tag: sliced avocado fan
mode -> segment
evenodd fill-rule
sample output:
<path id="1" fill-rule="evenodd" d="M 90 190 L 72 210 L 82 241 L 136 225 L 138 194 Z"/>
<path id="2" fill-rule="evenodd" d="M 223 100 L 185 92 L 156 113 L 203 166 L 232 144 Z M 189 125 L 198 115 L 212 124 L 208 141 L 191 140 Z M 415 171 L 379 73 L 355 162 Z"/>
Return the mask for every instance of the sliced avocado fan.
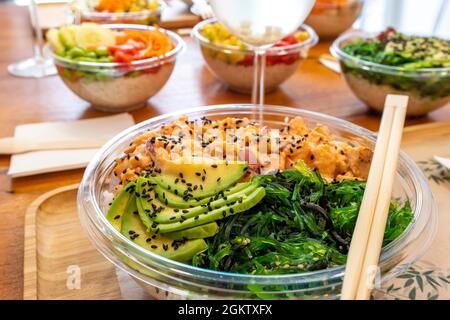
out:
<path id="1" fill-rule="evenodd" d="M 159 163 L 160 174 L 154 177 L 155 182 L 163 188 L 174 193 L 174 194 L 182 197 L 186 200 L 192 199 L 199 199 L 215 195 L 221 191 L 235 184 L 246 174 L 248 167 L 247 161 L 236 161 L 230 162 L 226 161 L 200 162 L 185 163 L 180 159 L 178 160 L 166 160 Z"/>
<path id="2" fill-rule="evenodd" d="M 185 230 L 200 225 L 225 218 L 232 215 L 248 210 L 260 202 L 265 197 L 265 189 L 262 187 L 257 187 L 253 192 L 248 195 L 243 196 L 242 200 L 237 201 L 226 205 L 222 207 L 190 218 L 173 223 L 161 224 L 154 224 L 150 230 L 163 234 L 176 231 Z"/>
<path id="3" fill-rule="evenodd" d="M 153 177 L 149 177 L 150 183 L 160 202 L 164 203 L 167 206 L 180 209 L 192 208 L 199 205 L 203 205 L 208 203 L 212 201 L 236 193 L 246 188 L 251 184 L 248 182 L 242 183 L 238 183 L 232 187 L 231 187 L 220 192 L 215 195 L 210 197 L 191 199 L 188 197 L 182 197 L 171 192 L 159 186 Z"/>
<path id="4" fill-rule="evenodd" d="M 154 203 L 148 202 L 150 201 L 157 202 L 160 206 L 160 202 L 155 198 L 151 199 L 144 196 L 145 186 L 148 186 L 148 181 L 143 178 L 138 178 L 136 185 L 136 202 L 138 213 L 142 223 L 146 226 L 148 231 L 154 228 L 158 224 L 153 221 L 154 214 L 154 210 L 158 211 L 163 206 L 157 207 Z M 174 232 L 176 233 L 168 233 L 164 235 L 171 239 L 200 239 L 210 237 L 215 235 L 218 231 L 217 223 L 213 222 L 206 225 L 202 225 L 186 230 L 186 233 Z"/>
<path id="5" fill-rule="evenodd" d="M 131 194 L 131 195 L 126 202 L 125 209 L 121 217 L 121 221 L 120 232 L 126 237 L 138 245 L 145 249 L 170 259 L 182 262 L 187 262 L 191 260 L 193 256 L 207 249 L 207 243 L 202 239 L 188 240 L 184 239 L 180 240 L 175 240 L 159 234 L 148 232 L 138 215 L 136 198 L 135 194 Z M 116 203 L 111 206 L 122 207 L 127 197 L 117 197 L 115 200 Z"/>
<path id="6" fill-rule="evenodd" d="M 201 163 L 185 164 L 166 161 L 166 165 L 157 176 L 139 177 L 135 182 L 131 182 L 121 190 L 113 201 L 106 217 L 111 224 L 125 236 L 143 248 L 174 260 L 186 262 L 192 259 L 194 255 L 207 249 L 207 243 L 202 239 L 214 236 L 219 230 L 216 221 L 238 213 L 246 211 L 260 202 L 265 195 L 265 190 L 256 179 L 250 182 L 238 183 L 246 172 L 248 167 L 246 162 L 229 162 L 222 161 L 211 163 Z"/>
<path id="7" fill-rule="evenodd" d="M 247 183 L 241 185 L 246 187 L 242 190 L 232 193 L 230 193 L 226 196 L 220 193 L 213 197 L 204 198 L 209 201 L 199 201 L 196 206 L 192 205 L 190 208 L 180 209 L 171 207 L 166 199 L 171 192 L 165 191 L 162 194 L 163 202 L 160 201 L 155 191 L 150 179 L 138 178 L 137 182 L 136 193 L 142 209 L 146 216 L 141 218 L 146 225 L 145 220 L 163 224 L 172 223 L 189 218 L 197 216 L 203 213 L 217 209 L 235 202 L 243 200 L 246 196 L 254 191 L 258 186 L 256 183 Z M 241 188 L 237 188 L 234 190 L 238 190 Z M 148 225 L 149 229 L 152 225 Z"/>

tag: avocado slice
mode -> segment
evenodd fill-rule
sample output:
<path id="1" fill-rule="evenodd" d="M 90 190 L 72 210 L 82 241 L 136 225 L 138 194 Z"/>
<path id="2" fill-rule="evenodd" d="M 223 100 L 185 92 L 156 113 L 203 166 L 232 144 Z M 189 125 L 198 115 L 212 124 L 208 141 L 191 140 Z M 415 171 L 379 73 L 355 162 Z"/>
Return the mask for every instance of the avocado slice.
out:
<path id="1" fill-rule="evenodd" d="M 171 192 L 168 192 L 156 183 L 153 177 L 149 177 L 150 183 L 154 184 L 153 189 L 157 195 L 158 199 L 163 203 L 173 208 L 183 209 L 190 208 L 201 205 L 206 204 L 216 197 L 208 197 L 200 199 L 194 199 L 186 200 L 182 197 Z M 250 185 L 250 182 L 245 182 L 243 183 L 239 183 L 229 189 L 225 189 L 223 193 L 218 193 L 218 198 L 222 198 L 225 196 L 236 193 L 246 188 Z"/>
<path id="2" fill-rule="evenodd" d="M 56 29 L 49 29 L 46 34 L 46 38 L 56 54 L 60 55 L 64 54 L 65 50 L 65 48 L 63 44 L 60 39 L 59 31 Z"/>
<path id="3" fill-rule="evenodd" d="M 256 184 L 249 183 L 247 188 L 236 193 L 225 196 L 216 200 L 209 198 L 212 201 L 187 209 L 172 208 L 159 201 L 152 187 L 146 188 L 149 180 L 142 178 L 138 178 L 136 188 L 138 199 L 138 203 L 139 213 L 143 222 L 148 228 L 152 228 L 155 222 L 158 224 L 168 224 L 194 217 L 206 212 L 214 210 L 235 202 L 242 200 L 257 188 Z M 167 196 L 170 192 L 163 192 L 163 198 Z"/>
<path id="4" fill-rule="evenodd" d="M 169 233 L 165 234 L 166 237 L 172 239 L 176 240 L 181 239 L 202 239 L 214 236 L 218 231 L 218 225 L 214 222 L 212 223 L 195 227 L 186 230 Z M 150 215 L 146 208 L 150 207 L 152 211 L 153 210 L 151 206 L 145 199 L 140 198 L 136 198 L 136 204 L 138 209 L 138 213 L 142 223 L 147 227 L 147 230 L 151 229 L 154 224 L 154 222 L 150 216 Z"/>
<path id="5" fill-rule="evenodd" d="M 75 46 L 76 46 L 75 35 L 75 31 L 78 26 L 64 26 L 66 27 L 61 27 L 59 30 L 59 38 L 62 44 L 67 48 L 71 48 Z"/>
<path id="6" fill-rule="evenodd" d="M 215 195 L 221 191 L 226 189 L 232 185 L 236 184 L 247 172 L 248 166 L 247 162 L 243 161 L 235 161 L 231 162 L 225 161 L 213 161 L 193 162 L 185 163 L 182 158 L 177 160 L 166 160 L 162 161 L 157 165 L 161 173 L 154 177 L 155 182 L 163 188 L 183 197 L 186 200 L 193 198 L 203 198 Z"/>
<path id="7" fill-rule="evenodd" d="M 146 228 L 139 218 L 136 197 L 133 193 L 129 200 L 122 216 L 121 233 L 133 242 L 147 250 L 173 260 L 184 262 L 190 261 L 194 255 L 207 249 L 207 244 L 203 239 L 187 240 L 174 240 L 159 234 L 147 232 Z"/>
<path id="8" fill-rule="evenodd" d="M 173 223 L 167 224 L 154 224 L 151 229 L 155 231 L 158 230 L 159 233 L 163 234 L 171 232 L 185 230 L 197 226 L 209 223 L 214 221 L 219 220 L 231 215 L 248 210 L 260 202 L 265 195 L 265 189 L 262 187 L 257 187 L 251 194 L 244 196 L 242 200 L 222 207 L 203 214 Z"/>
<path id="9" fill-rule="evenodd" d="M 131 182 L 121 189 L 114 199 L 110 207 L 106 216 L 107 220 L 112 224 L 114 228 L 120 231 L 121 225 L 122 216 L 125 210 L 131 196 L 134 192 L 135 188 L 135 182 Z"/>
<path id="10" fill-rule="evenodd" d="M 164 234 L 165 237 L 175 240 L 188 239 L 202 239 L 211 237 L 215 235 L 220 230 L 216 222 L 213 222 L 208 224 L 202 225 L 188 229 Z"/>

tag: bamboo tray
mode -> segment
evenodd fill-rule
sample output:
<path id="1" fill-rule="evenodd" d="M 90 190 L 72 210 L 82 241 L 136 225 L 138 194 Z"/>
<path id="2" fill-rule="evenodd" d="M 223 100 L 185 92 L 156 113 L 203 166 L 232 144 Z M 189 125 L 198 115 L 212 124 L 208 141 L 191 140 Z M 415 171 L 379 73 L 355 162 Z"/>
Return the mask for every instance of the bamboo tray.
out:
<path id="1" fill-rule="evenodd" d="M 28 209 L 25 216 L 24 286 L 24 299 L 149 299 L 150 297 L 127 275 L 123 271 L 119 271 L 96 250 L 87 239 L 78 221 L 76 202 L 77 185 L 70 185 L 47 193 L 36 199 Z M 450 123 L 439 123 L 416 126 L 405 129 L 402 148 L 410 154 L 420 165 L 429 179 L 430 184 L 439 207 L 440 212 L 438 233 L 434 243 L 425 257 L 426 262 L 422 261 L 416 265 L 404 275 L 387 284 L 383 296 L 378 295 L 376 299 L 435 299 L 450 298 L 450 290 L 446 287 L 450 282 L 450 244 L 448 236 L 450 232 L 450 203 L 448 199 L 450 188 L 450 173 L 445 176 L 442 168 L 438 169 L 431 159 L 435 155 L 450 157 Z M 81 275 L 78 283 L 76 274 Z"/>
<path id="2" fill-rule="evenodd" d="M 36 199 L 27 210 L 25 217 L 24 274 L 24 299 L 38 300 L 61 299 L 148 299 L 149 297 L 137 284 L 122 271 L 118 270 L 93 247 L 82 230 L 78 220 L 76 204 L 77 185 L 70 185 L 49 192 Z"/>

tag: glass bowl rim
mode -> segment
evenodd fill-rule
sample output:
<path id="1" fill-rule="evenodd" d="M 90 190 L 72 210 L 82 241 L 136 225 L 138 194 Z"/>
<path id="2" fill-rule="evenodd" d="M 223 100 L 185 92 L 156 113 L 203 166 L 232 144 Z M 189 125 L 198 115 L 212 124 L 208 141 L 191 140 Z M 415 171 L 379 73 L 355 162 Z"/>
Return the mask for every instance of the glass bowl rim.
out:
<path id="1" fill-rule="evenodd" d="M 87 67 L 102 67 L 106 68 L 123 67 L 128 67 L 153 66 L 178 55 L 180 53 L 185 50 L 186 46 L 185 42 L 179 35 L 172 31 L 162 28 L 157 28 L 152 26 L 148 26 L 136 24 L 103 24 L 100 26 L 114 30 L 117 29 L 146 30 L 158 30 L 168 35 L 171 39 L 176 41 L 176 45 L 173 49 L 162 55 L 145 59 L 135 60 L 128 63 L 124 62 L 99 62 L 77 61 L 62 57 L 55 53 L 47 43 L 46 50 L 50 52 L 51 56 L 57 64 L 60 63 L 67 64 L 72 66 Z"/>
<path id="2" fill-rule="evenodd" d="M 127 249 L 128 253 L 135 259 L 141 260 L 134 253 L 139 252 L 139 257 L 144 257 L 150 261 L 180 274 L 189 275 L 203 280 L 229 282 L 246 284 L 250 283 L 267 284 L 294 284 L 336 279 L 342 277 L 345 269 L 345 265 L 313 271 L 292 274 L 270 275 L 263 275 L 243 274 L 218 271 L 197 267 L 184 263 L 178 262 L 151 252 L 137 245 L 123 235 L 108 222 L 95 197 L 95 178 L 98 172 L 98 164 L 102 162 L 105 153 L 114 150 L 114 146 L 117 142 L 125 139 L 134 133 L 141 132 L 146 126 L 172 117 L 199 112 L 224 110 L 231 107 L 237 111 L 255 108 L 253 104 L 235 104 L 211 105 L 186 109 L 160 115 L 139 123 L 121 132 L 106 143 L 95 155 L 87 167 L 79 188 L 78 197 L 79 210 L 87 204 L 95 211 L 95 218 L 100 218 L 102 230 L 106 230 L 119 238 L 121 242 L 132 248 L 132 253 Z M 405 168 L 409 171 L 417 197 L 415 211 L 415 218 L 422 213 L 424 205 L 424 197 L 428 196 L 431 204 L 431 214 L 435 215 L 435 204 L 431 191 L 422 173 L 412 159 L 401 150 L 398 163 L 403 162 Z M 286 111 L 303 116 L 307 115 L 325 120 L 332 121 L 334 126 L 344 127 L 356 134 L 362 135 L 373 142 L 376 140 L 376 133 L 347 121 L 323 113 L 283 106 L 265 105 L 271 112 L 281 112 Z M 410 244 L 414 239 L 402 242 L 409 234 L 417 221 L 413 221 L 399 237 L 382 249 L 380 260 L 380 264 L 387 261 Z M 432 239 L 422 246 L 421 250 L 414 259 L 421 257 Z M 87 192 L 91 201 L 80 203 L 80 198 Z M 93 218 L 87 213 L 91 222 Z M 430 217 L 435 220 L 435 216 Z M 110 236 L 107 241 L 111 241 Z"/>
<path id="3" fill-rule="evenodd" d="M 211 18 L 198 23 L 192 28 L 191 36 L 195 39 L 201 44 L 209 47 L 216 50 L 222 50 L 227 53 L 251 53 L 254 51 L 250 49 L 242 49 L 236 46 L 227 45 L 221 44 L 217 44 L 212 42 L 202 35 L 200 31 L 205 25 L 214 23 L 218 22 L 217 18 Z M 299 43 L 293 44 L 287 46 L 277 47 L 271 47 L 266 50 L 266 56 L 287 54 L 286 53 L 287 50 L 298 51 L 303 48 L 307 47 L 308 48 L 312 47 L 318 43 L 319 38 L 315 31 L 309 26 L 303 23 L 298 29 L 302 29 L 308 33 L 309 37 L 308 39 Z"/>
<path id="4" fill-rule="evenodd" d="M 436 73 L 440 73 L 444 76 L 450 74 L 450 67 L 430 68 L 423 68 L 412 71 L 407 70 L 403 67 L 390 66 L 368 61 L 362 59 L 348 54 L 341 49 L 341 45 L 348 40 L 365 39 L 369 39 L 377 36 L 379 32 L 366 32 L 360 31 L 355 31 L 347 32 L 337 38 L 331 45 L 330 50 L 333 56 L 344 62 L 350 61 L 354 63 L 362 69 L 369 71 L 377 71 L 392 75 L 415 77 L 414 76 L 422 77 L 431 76 L 436 76 Z"/>

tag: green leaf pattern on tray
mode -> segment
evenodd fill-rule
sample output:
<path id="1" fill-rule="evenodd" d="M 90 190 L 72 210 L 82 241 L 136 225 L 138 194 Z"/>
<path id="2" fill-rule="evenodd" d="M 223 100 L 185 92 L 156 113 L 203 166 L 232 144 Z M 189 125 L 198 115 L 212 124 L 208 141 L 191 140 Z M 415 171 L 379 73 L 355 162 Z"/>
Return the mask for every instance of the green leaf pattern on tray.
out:
<path id="1" fill-rule="evenodd" d="M 417 265 L 412 266 L 407 269 L 406 272 L 394 279 L 388 287 L 384 289 L 385 293 L 397 300 L 401 299 L 422 300 L 426 299 L 431 300 L 435 300 L 441 298 L 440 295 L 447 290 L 450 283 L 450 272 L 442 270 L 433 265 L 421 263 Z"/>
<path id="2" fill-rule="evenodd" d="M 449 289 L 450 279 L 450 270 L 445 270 L 425 261 L 419 261 L 406 269 L 402 274 L 384 284 L 381 292 L 385 295 L 379 298 L 384 299 L 392 299 L 401 300 L 405 299 L 416 300 L 425 300 L 450 299 Z M 435 160 L 431 158 L 423 161 L 418 161 L 417 163 L 429 181 L 433 182 L 440 187 L 450 183 L 450 171 Z M 402 266 L 397 267 L 402 268 Z"/>
<path id="3" fill-rule="evenodd" d="M 427 178 L 432 181 L 439 185 L 443 184 L 450 183 L 450 173 L 447 171 L 449 170 L 440 164 L 440 163 L 433 159 L 428 159 L 430 160 L 420 161 L 417 162 L 419 166 L 422 170 Z"/>

